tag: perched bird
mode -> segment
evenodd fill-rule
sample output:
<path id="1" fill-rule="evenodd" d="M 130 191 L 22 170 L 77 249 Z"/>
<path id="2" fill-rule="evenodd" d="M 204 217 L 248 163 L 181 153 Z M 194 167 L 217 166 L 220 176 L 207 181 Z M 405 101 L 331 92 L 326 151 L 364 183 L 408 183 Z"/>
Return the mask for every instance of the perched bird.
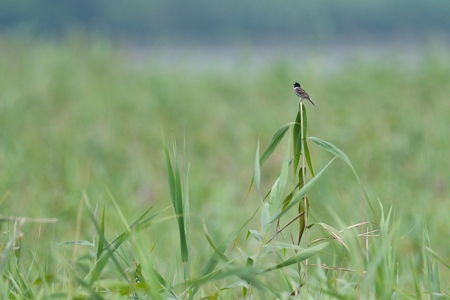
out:
<path id="1" fill-rule="evenodd" d="M 303 101 L 303 99 L 307 99 L 308 100 L 315 106 L 314 102 L 310 99 L 310 97 L 307 92 L 303 89 L 301 87 L 299 83 L 297 82 L 296 81 L 293 85 L 294 87 L 293 89 L 295 93 L 299 98 L 300 96 L 300 101 Z"/>

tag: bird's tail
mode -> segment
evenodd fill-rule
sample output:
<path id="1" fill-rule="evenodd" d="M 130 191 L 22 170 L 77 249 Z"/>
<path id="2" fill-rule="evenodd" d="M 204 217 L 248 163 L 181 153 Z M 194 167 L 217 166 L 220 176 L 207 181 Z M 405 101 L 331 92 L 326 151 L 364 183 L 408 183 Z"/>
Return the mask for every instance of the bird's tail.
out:
<path id="1" fill-rule="evenodd" d="M 300 98 L 299 101 L 299 105 L 304 102 L 302 101 L 305 99 L 309 100 L 310 103 L 314 106 L 315 106 L 315 103 L 309 98 Z"/>
<path id="2" fill-rule="evenodd" d="M 315 105 L 315 103 L 309 98 L 305 98 L 308 99 L 311 103 L 311 105 L 312 103 L 314 107 Z"/>

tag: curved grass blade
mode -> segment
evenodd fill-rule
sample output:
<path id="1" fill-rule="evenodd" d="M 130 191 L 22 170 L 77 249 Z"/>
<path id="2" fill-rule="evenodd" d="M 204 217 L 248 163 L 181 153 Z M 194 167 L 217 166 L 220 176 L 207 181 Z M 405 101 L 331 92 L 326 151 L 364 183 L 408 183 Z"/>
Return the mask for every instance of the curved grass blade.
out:
<path id="1" fill-rule="evenodd" d="M 334 157 L 316 176 L 312 177 L 311 180 L 306 183 L 294 196 L 290 201 L 290 203 L 285 207 L 287 208 L 283 209 L 272 218 L 271 222 L 274 222 L 287 212 L 294 206 L 299 203 L 299 201 L 303 200 L 303 199 L 307 192 L 323 174 L 325 170 L 329 167 L 336 157 Z"/>
<path id="2" fill-rule="evenodd" d="M 295 191 L 299 186 L 298 182 L 297 184 L 291 193 L 288 194 L 283 201 L 283 204 L 282 209 L 284 210 L 289 204 L 293 197 L 295 193 Z"/>
<path id="3" fill-rule="evenodd" d="M 228 263 L 230 260 L 225 254 L 224 252 L 226 249 L 227 248 L 222 245 L 224 244 L 220 244 L 219 247 L 215 245 L 206 227 L 206 225 L 204 222 L 203 227 L 205 235 L 205 236 L 209 244 L 213 249 L 217 255 L 217 257 Z"/>
<path id="4" fill-rule="evenodd" d="M 301 262 L 307 259 L 321 251 L 328 246 L 329 243 L 324 243 L 311 247 L 308 248 L 298 252 L 296 255 L 276 265 L 265 270 L 263 271 L 266 272 L 272 271 L 274 270 L 283 268 L 287 266 Z"/>
<path id="5" fill-rule="evenodd" d="M 312 177 L 316 176 L 315 175 L 313 168 L 311 159 L 308 145 L 307 141 L 305 138 L 304 145 L 304 153 L 307 164 Z"/>
<path id="6" fill-rule="evenodd" d="M 201 274 L 201 278 L 205 278 L 218 271 L 214 271 L 214 270 L 218 264 L 221 258 L 226 261 L 228 260 L 225 254 L 226 250 L 235 239 L 243 232 L 246 227 L 255 216 L 259 210 L 259 207 L 248 220 L 238 229 L 231 234 L 223 241 L 217 246 L 210 240 L 208 241 L 213 248 L 214 252 L 207 262 Z M 195 285 L 193 282 L 193 290 L 191 294 L 189 299 L 193 299 L 194 296 L 198 291 L 203 281 L 197 281 Z M 207 235 L 207 239 L 209 238 Z"/>
<path id="7" fill-rule="evenodd" d="M 95 230 L 98 234 L 98 243 L 96 255 L 96 262 L 94 268 L 91 273 L 88 274 L 89 277 L 88 282 L 93 282 L 98 279 L 110 259 L 112 260 L 117 269 L 124 279 L 127 279 L 127 275 L 123 272 L 123 267 L 116 258 L 115 252 L 125 241 L 129 240 L 132 233 L 146 228 L 153 224 L 152 221 L 162 212 L 158 212 L 153 215 L 146 218 L 149 213 L 155 206 L 152 206 L 139 216 L 129 227 L 130 230 L 126 230 L 111 242 L 106 239 L 104 227 L 105 219 L 104 215 L 105 209 L 104 209 L 100 226 L 97 222 L 93 213 L 88 214 L 92 220 Z M 89 211 L 91 213 L 89 201 L 86 194 L 83 195 Z"/>
<path id="8" fill-rule="evenodd" d="M 330 233 L 331 237 L 334 239 L 335 239 L 344 247 L 349 251 L 350 251 L 342 236 L 341 235 L 340 231 L 334 228 L 327 224 L 320 222 L 314 224 L 321 226 L 321 227 L 325 230 Z"/>
<path id="9" fill-rule="evenodd" d="M 122 212 L 117 202 L 109 189 L 106 187 L 107 192 L 109 197 L 113 204 L 119 216 L 119 221 L 120 219 L 123 225 L 126 229 L 127 231 L 131 231 L 131 230 L 127 222 L 125 217 Z"/>
<path id="10" fill-rule="evenodd" d="M 288 143 L 282 165 L 279 177 L 277 179 L 273 185 L 270 191 L 270 203 L 276 207 L 278 207 L 281 205 L 283 198 L 283 194 L 287 184 L 289 174 L 290 156 L 292 140 L 291 136 L 288 139 Z"/>
<path id="11" fill-rule="evenodd" d="M 257 275 L 263 272 L 263 269 L 258 267 L 252 266 L 250 267 L 246 266 L 240 267 L 228 266 L 227 268 L 218 270 L 214 272 L 208 274 L 192 282 L 192 286 L 198 287 L 206 283 L 213 281 L 217 281 L 227 279 L 229 279 L 233 277 L 237 277 L 247 282 L 252 285 L 261 290 L 268 290 L 268 286 L 258 279 Z"/>
<path id="12" fill-rule="evenodd" d="M 366 201 L 373 214 L 377 219 L 379 217 L 378 216 L 375 210 L 371 204 L 369 198 L 369 197 L 365 189 L 359 176 L 356 171 L 347 155 L 341 150 L 333 144 L 315 137 L 308 137 L 308 139 L 312 140 L 312 141 L 325 150 L 333 154 L 337 157 L 341 159 L 343 161 L 349 166 L 353 173 L 357 181 L 363 192 Z"/>
<path id="13" fill-rule="evenodd" d="M 260 168 L 267 159 L 274 151 L 283 138 L 289 128 L 292 124 L 293 123 L 287 123 L 276 132 L 273 137 L 270 143 L 259 159 L 259 164 L 256 168 L 257 162 L 255 162 L 255 169 L 255 171 L 257 167 L 258 171 Z M 247 192 L 246 199 L 247 199 L 249 195 L 255 179 L 255 173 L 253 176 Z M 258 144 L 258 153 L 259 151 L 259 142 Z M 259 154 L 256 158 L 258 161 L 258 159 Z"/>
<path id="14" fill-rule="evenodd" d="M 119 247 L 114 247 L 114 245 L 108 243 L 106 238 L 104 234 L 104 228 L 102 229 L 98 224 L 93 213 L 90 208 L 89 200 L 86 194 L 84 194 L 84 200 L 87 205 L 90 214 L 88 214 L 92 221 L 94 227 L 96 231 L 99 235 L 99 240 L 98 244 L 107 245 L 101 249 L 99 248 L 97 249 L 96 258 L 96 262 L 93 269 L 91 273 L 87 274 L 85 280 L 91 284 L 98 279 L 100 275 L 104 269 L 108 260 L 111 259 L 117 270 L 125 280 L 127 277 L 121 265 L 117 259 L 114 252 Z M 128 236 L 130 233 L 127 229 L 125 232 Z M 102 218 L 102 222 L 104 225 L 104 221 Z"/>
<path id="15" fill-rule="evenodd" d="M 274 151 L 282 139 L 289 128 L 292 124 L 293 123 L 290 123 L 286 124 L 277 131 L 274 135 L 270 143 L 262 155 L 260 159 L 260 166 L 264 165 L 263 164 L 266 160 Z"/>
<path id="16" fill-rule="evenodd" d="M 448 269 L 450 269 L 450 264 L 445 261 L 438 253 L 429 247 L 425 246 L 424 247 L 425 251 L 426 250 L 436 259 Z"/>

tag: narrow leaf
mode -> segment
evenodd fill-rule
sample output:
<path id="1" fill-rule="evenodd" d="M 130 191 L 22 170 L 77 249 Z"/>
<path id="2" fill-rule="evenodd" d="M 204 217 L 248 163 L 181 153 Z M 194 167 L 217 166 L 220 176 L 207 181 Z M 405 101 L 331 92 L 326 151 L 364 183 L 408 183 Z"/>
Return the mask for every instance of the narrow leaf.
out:
<path id="1" fill-rule="evenodd" d="M 424 246 L 425 249 L 435 258 L 442 264 L 447 268 L 450 269 L 450 264 L 448 263 L 432 249 L 430 247 Z"/>
<path id="2" fill-rule="evenodd" d="M 105 218 L 105 205 L 103 208 L 102 217 L 101 221 L 100 228 L 99 232 L 98 232 L 101 237 L 102 238 L 99 238 L 97 250 L 97 260 L 99 259 L 104 247 L 104 234 L 105 226 L 104 228 Z"/>
<path id="3" fill-rule="evenodd" d="M 324 172 L 331 164 L 335 159 L 334 157 L 316 176 L 312 177 L 310 181 L 305 184 L 295 195 L 290 202 L 288 206 L 273 217 L 271 222 L 274 222 L 287 212 L 300 201 L 301 201 L 306 194 L 308 190 L 312 187 L 315 182 L 320 179 Z"/>
<path id="4" fill-rule="evenodd" d="M 280 142 L 291 125 L 290 122 L 279 129 L 275 134 L 272 139 L 270 143 L 262 155 L 260 159 L 260 165 L 261 167 L 266 160 L 273 152 L 276 148 Z"/>
<path id="5" fill-rule="evenodd" d="M 180 241 L 180 248 L 182 261 L 186 263 L 188 259 L 188 250 L 186 233 L 185 226 L 185 216 L 183 210 L 184 205 L 183 202 L 183 197 L 181 179 L 180 172 L 176 155 L 176 145 L 174 141 L 173 146 L 175 171 L 173 167 L 167 146 L 164 140 L 164 145 L 166 158 L 166 162 L 168 171 L 168 176 L 169 186 L 171 198 L 175 213 L 177 221 L 179 231 Z"/>
<path id="6" fill-rule="evenodd" d="M 288 141 L 288 146 L 286 149 L 285 155 L 283 161 L 281 170 L 280 175 L 273 185 L 270 191 L 269 190 L 270 196 L 270 203 L 276 207 L 280 206 L 280 205 L 283 195 L 285 189 L 287 184 L 289 174 L 290 154 L 291 142 L 291 138 L 289 138 Z"/>
<path id="7" fill-rule="evenodd" d="M 128 231 L 130 231 L 130 228 L 126 220 L 126 219 L 121 210 L 120 207 L 117 202 L 108 188 L 106 188 L 107 190 L 107 192 L 116 210 L 123 225 L 126 229 Z"/>
<path id="8" fill-rule="evenodd" d="M 211 237 L 208 231 L 205 223 L 203 223 L 203 227 L 205 236 L 209 244 L 213 249 L 217 255 L 219 257 L 224 261 L 228 263 L 230 260 L 225 254 L 224 252 L 225 248 L 216 246 Z"/>
<path id="9" fill-rule="evenodd" d="M 201 274 L 202 278 L 210 276 L 214 271 L 219 261 L 219 258 L 223 258 L 221 254 L 225 252 L 232 242 L 244 231 L 246 227 L 255 216 L 257 212 L 257 209 L 252 216 L 238 229 L 231 234 L 223 241 L 216 247 L 214 247 L 215 252 L 212 255 L 208 260 Z M 199 288 L 203 281 L 199 281 L 196 286 L 193 284 L 194 287 L 189 299 L 193 299 L 195 294 L 197 293 Z"/>
<path id="10" fill-rule="evenodd" d="M 92 214 L 91 216 L 94 227 L 99 234 L 99 240 L 98 244 L 106 245 L 97 251 L 97 261 L 95 265 L 95 269 L 93 273 L 91 278 L 91 282 L 93 282 L 97 279 L 95 277 L 100 275 L 103 270 L 106 266 L 108 260 L 111 259 L 119 271 L 125 279 L 127 278 L 126 274 L 123 272 L 123 268 L 117 260 L 114 253 L 124 242 L 128 240 L 131 234 L 131 231 L 126 231 L 121 234 L 112 241 L 114 242 L 108 243 L 104 235 L 104 228 L 102 231 L 101 227 L 102 225 L 99 226 L 93 216 Z M 151 225 L 151 221 L 156 218 L 159 213 L 144 219 L 146 215 L 150 212 L 153 207 L 151 207 L 143 213 L 136 221 L 132 223 L 130 227 L 135 231 L 139 230 L 144 229 Z M 102 223 L 104 227 L 104 217 L 102 217 Z"/>
<path id="11" fill-rule="evenodd" d="M 440 288 L 440 284 L 438 268 L 438 264 L 437 262 L 431 263 L 430 261 L 430 266 L 431 268 L 429 276 L 431 276 L 430 287 L 430 298 L 433 300 L 442 299 L 441 294 Z"/>
<path id="12" fill-rule="evenodd" d="M 267 233 L 269 229 L 270 217 L 269 203 L 265 202 L 262 208 L 261 216 L 262 230 L 265 235 Z"/>
<path id="13" fill-rule="evenodd" d="M 306 107 L 305 106 L 303 103 L 301 103 L 302 107 L 302 117 L 303 123 L 302 121 L 303 134 L 303 138 L 306 139 L 307 133 L 308 124 L 307 119 Z"/>
<path id="14" fill-rule="evenodd" d="M 416 297 L 419 299 L 423 299 L 423 297 L 421 289 L 418 278 L 418 273 L 415 269 L 413 265 L 413 262 L 411 258 L 410 261 L 410 266 L 412 271 L 411 273 L 413 277 L 414 281 L 414 286 L 416 294 Z"/>
<path id="15" fill-rule="evenodd" d="M 304 141 L 304 153 L 306 161 L 308 165 L 309 170 L 312 176 L 314 177 L 315 175 L 313 168 L 310 154 L 308 144 L 306 138 Z"/>
<path id="16" fill-rule="evenodd" d="M 249 234 L 253 237 L 260 243 L 262 243 L 263 239 L 262 233 L 261 235 L 257 230 L 250 229 L 249 232 Z"/>
<path id="17" fill-rule="evenodd" d="M 270 143 L 262 155 L 259 159 L 259 163 L 258 170 L 259 170 L 266 160 L 274 151 L 278 145 L 281 141 L 287 131 L 292 124 L 293 123 L 289 123 L 287 124 L 286 124 L 277 131 L 274 135 Z M 249 195 L 255 179 L 255 173 L 250 183 L 247 193 L 246 199 L 247 199 Z M 258 144 L 258 153 L 259 151 L 259 142 Z M 256 161 L 255 163 L 255 170 L 256 168 Z M 259 190 L 258 186 L 257 189 Z"/>
<path id="18" fill-rule="evenodd" d="M 351 162 L 347 155 L 341 150 L 331 143 L 328 142 L 315 137 L 309 137 L 308 139 L 312 140 L 315 143 L 321 147 L 325 150 L 333 154 L 337 157 L 344 161 L 350 168 L 352 171 L 358 183 L 362 190 L 365 197 L 365 199 L 374 216 L 378 218 L 377 214 L 374 209 L 371 203 L 367 193 L 361 181 L 359 176 L 351 163 Z"/>
<path id="19" fill-rule="evenodd" d="M 305 204 L 304 202 L 300 202 L 300 204 L 298 208 L 299 220 L 299 229 L 298 242 L 296 243 L 300 244 L 304 231 L 306 227 L 306 211 Z"/>
<path id="20" fill-rule="evenodd" d="M 285 189 L 287 184 L 289 172 L 289 165 L 292 139 L 290 137 L 288 140 L 288 144 L 283 161 L 281 170 L 280 175 L 277 181 L 278 183 L 276 187 L 276 189 L 272 189 L 271 200 L 271 204 L 276 206 L 277 207 L 279 206 Z"/>
<path id="21" fill-rule="evenodd" d="M 308 248 L 301 251 L 296 255 L 276 265 L 265 270 L 265 272 L 267 272 L 278 269 L 283 268 L 287 266 L 301 262 L 316 254 L 321 251 L 328 246 L 328 243 L 321 243 L 321 244 L 311 247 Z"/>
<path id="22" fill-rule="evenodd" d="M 59 245 L 74 245 L 89 246 L 93 247 L 94 246 L 93 243 L 90 242 L 85 240 L 78 240 L 74 241 L 69 241 L 56 243 Z"/>
<path id="23" fill-rule="evenodd" d="M 302 128 L 301 130 L 302 125 L 300 111 L 299 111 L 297 115 L 293 130 L 294 146 L 294 151 L 293 155 L 294 155 L 293 159 L 294 173 L 295 175 L 297 173 L 299 162 L 299 160 L 302 154 Z"/>
<path id="24" fill-rule="evenodd" d="M 282 210 L 283 210 L 288 206 L 294 195 L 296 188 L 297 190 L 298 184 L 293 190 L 292 192 L 287 195 L 283 201 L 283 203 Z"/>

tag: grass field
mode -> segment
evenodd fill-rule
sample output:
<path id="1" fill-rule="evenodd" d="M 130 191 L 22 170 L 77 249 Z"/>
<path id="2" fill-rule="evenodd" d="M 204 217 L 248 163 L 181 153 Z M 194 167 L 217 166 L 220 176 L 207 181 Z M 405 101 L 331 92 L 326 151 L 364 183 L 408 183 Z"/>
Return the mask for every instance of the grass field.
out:
<path id="1" fill-rule="evenodd" d="M 334 70 L 325 70 L 321 56 L 304 62 L 300 69 L 282 60 L 257 66 L 241 61 L 227 71 L 214 66 L 198 68 L 187 63 L 166 65 L 144 60 L 138 66 L 128 60 L 126 50 L 82 39 L 73 39 L 56 44 L 3 37 L 0 41 L 0 213 L 1 220 L 0 298 L 22 299 L 179 298 L 231 299 L 242 298 L 264 299 L 289 298 L 292 290 L 306 298 L 337 299 L 438 299 L 450 297 L 449 169 L 450 61 L 439 49 L 427 49 L 414 65 L 406 65 L 399 54 L 378 61 L 355 59 Z M 278 198 L 272 195 L 263 202 L 254 186 L 247 198 L 247 192 L 253 177 L 258 142 L 261 155 L 279 128 L 295 120 L 298 110 L 297 100 L 291 89 L 293 81 L 300 81 L 318 106 L 307 105 L 308 135 L 330 142 L 346 154 L 360 177 L 375 213 L 371 212 L 353 172 L 346 163 L 338 159 L 329 166 L 307 192 L 309 203 L 308 224 L 327 224 L 310 228 L 298 248 L 295 242 L 299 230 L 296 222 L 286 229 L 279 241 L 268 241 L 276 229 L 264 219 L 278 212 L 275 203 L 295 189 L 295 176 L 290 175 Z M 292 152 L 288 133 L 260 169 L 260 192 L 263 198 L 279 177 L 284 178 Z M 179 162 L 181 175 L 179 183 L 174 169 L 174 189 L 184 189 L 181 198 L 171 201 L 163 134 L 173 166 Z M 334 156 L 309 139 L 310 156 L 316 175 Z M 184 235 L 188 248 L 180 251 L 179 222 L 185 225 Z M 330 232 L 366 221 L 370 223 L 336 233 L 339 237 L 330 238 Z M 280 219 L 284 225 L 298 213 L 294 209 Z M 176 218 L 173 208 L 182 210 L 184 219 Z M 356 236 L 373 229 L 370 239 Z M 291 257 L 296 259 L 288 266 L 279 266 Z M 324 241 L 311 245 L 312 240 L 322 237 Z M 172 151 L 173 139 L 176 143 L 176 157 Z M 118 237 L 112 248 L 107 245 Z"/>

